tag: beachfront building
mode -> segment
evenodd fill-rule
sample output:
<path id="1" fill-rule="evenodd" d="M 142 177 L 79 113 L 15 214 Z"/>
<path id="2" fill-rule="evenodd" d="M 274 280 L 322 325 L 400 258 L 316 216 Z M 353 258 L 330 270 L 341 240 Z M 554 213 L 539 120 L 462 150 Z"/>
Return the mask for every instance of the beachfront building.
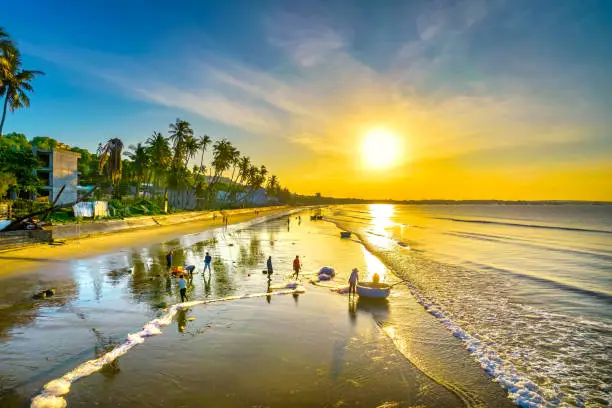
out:
<path id="1" fill-rule="evenodd" d="M 57 198 L 63 186 L 65 187 L 58 200 L 57 205 L 73 203 L 77 201 L 79 188 L 78 171 L 77 169 L 78 159 L 82 156 L 78 153 L 70 151 L 68 146 L 60 144 L 54 148 L 49 150 L 33 148 L 33 152 L 38 156 L 40 162 L 40 166 L 36 171 L 36 175 L 42 181 L 43 186 L 38 195 L 42 197 L 49 197 L 49 201 L 52 202 Z"/>

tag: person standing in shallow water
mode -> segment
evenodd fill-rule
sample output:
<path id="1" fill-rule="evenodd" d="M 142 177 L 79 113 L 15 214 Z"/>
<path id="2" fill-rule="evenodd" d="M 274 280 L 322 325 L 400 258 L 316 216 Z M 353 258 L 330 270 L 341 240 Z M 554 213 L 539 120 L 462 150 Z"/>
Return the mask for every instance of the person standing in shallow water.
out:
<path id="1" fill-rule="evenodd" d="M 173 250 L 170 250 L 166 256 L 167 266 L 168 269 L 171 269 L 172 265 L 173 257 Z"/>
<path id="2" fill-rule="evenodd" d="M 206 253 L 204 261 L 205 263 L 203 273 L 208 269 L 209 273 L 211 272 L 211 264 L 212 258 L 208 251 Z"/>
<path id="3" fill-rule="evenodd" d="M 296 257 L 293 262 L 293 265 L 294 275 L 297 280 L 299 277 L 299 273 L 302 267 L 298 254 Z"/>
<path id="4" fill-rule="evenodd" d="M 353 297 L 356 293 L 356 285 L 358 281 L 358 269 L 354 268 L 352 271 L 348 281 L 349 283 L 349 297 L 352 293 Z"/>
<path id="5" fill-rule="evenodd" d="M 182 303 L 188 300 L 186 294 L 186 287 L 187 283 L 183 275 L 181 275 L 178 282 L 179 284 L 181 300 Z"/>

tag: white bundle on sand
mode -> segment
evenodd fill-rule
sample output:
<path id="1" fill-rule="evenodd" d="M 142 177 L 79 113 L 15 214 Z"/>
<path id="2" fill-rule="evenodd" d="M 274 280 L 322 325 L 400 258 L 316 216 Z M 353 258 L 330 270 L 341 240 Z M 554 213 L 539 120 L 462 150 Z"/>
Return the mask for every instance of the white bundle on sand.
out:
<path id="1" fill-rule="evenodd" d="M 123 355 L 133 347 L 144 342 L 146 337 L 157 335 L 162 333 L 160 328 L 169 325 L 179 310 L 194 306 L 224 301 L 228 301 L 268 296 L 301 293 L 306 293 L 304 288 L 297 285 L 292 289 L 270 292 L 228 297 L 210 300 L 185 302 L 171 306 L 164 316 L 146 323 L 140 332 L 128 334 L 125 342 L 97 359 L 87 361 L 60 378 L 48 382 L 43 388 L 42 392 L 31 400 L 31 408 L 63 408 L 67 406 L 64 396 L 69 393 L 72 383 L 82 378 L 90 375 L 100 370 L 103 366 L 112 362 L 119 357 Z"/>

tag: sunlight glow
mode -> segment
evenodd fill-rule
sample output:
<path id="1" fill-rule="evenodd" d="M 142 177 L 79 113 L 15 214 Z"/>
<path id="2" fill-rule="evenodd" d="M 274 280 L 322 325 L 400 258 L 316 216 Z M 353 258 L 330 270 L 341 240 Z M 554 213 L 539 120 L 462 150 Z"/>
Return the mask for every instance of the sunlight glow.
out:
<path id="1" fill-rule="evenodd" d="M 366 265 L 366 276 L 365 281 L 371 282 L 374 274 L 377 273 L 380 278 L 380 282 L 385 282 L 387 277 L 387 269 L 382 261 L 381 261 L 364 247 L 363 248 L 364 257 Z"/>
<path id="2" fill-rule="evenodd" d="M 365 166 L 370 169 L 378 170 L 387 169 L 397 165 L 401 154 L 401 147 L 400 140 L 396 135 L 389 131 L 384 129 L 376 129 L 368 131 L 362 142 L 362 159 Z"/>
<path id="3" fill-rule="evenodd" d="M 375 231 L 379 233 L 384 232 L 388 228 L 393 226 L 396 224 L 390 219 L 394 214 L 394 206 L 391 204 L 369 204 L 368 207 L 372 219 L 371 223 L 372 223 Z"/>

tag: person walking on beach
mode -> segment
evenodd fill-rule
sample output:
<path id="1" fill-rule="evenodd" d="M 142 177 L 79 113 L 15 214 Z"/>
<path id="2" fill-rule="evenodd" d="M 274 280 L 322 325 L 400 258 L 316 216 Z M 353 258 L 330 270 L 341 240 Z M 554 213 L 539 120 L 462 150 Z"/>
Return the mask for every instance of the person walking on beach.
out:
<path id="1" fill-rule="evenodd" d="M 168 254 L 166 255 L 167 267 L 169 269 L 171 269 L 172 265 L 173 255 L 173 250 L 170 250 Z"/>
<path id="2" fill-rule="evenodd" d="M 184 301 L 188 300 L 186 294 L 186 287 L 187 283 L 183 275 L 181 275 L 178 282 L 179 284 L 181 300 L 181 302 L 186 302 Z"/>
<path id="3" fill-rule="evenodd" d="M 356 293 L 356 287 L 358 280 L 358 269 L 354 268 L 352 271 L 348 281 L 349 283 L 349 297 L 352 293 L 353 297 Z"/>
<path id="4" fill-rule="evenodd" d="M 273 268 L 271 256 L 269 256 L 269 258 L 267 260 L 267 272 L 269 276 L 273 273 Z"/>
<path id="5" fill-rule="evenodd" d="M 211 264 L 212 258 L 208 251 L 206 253 L 204 261 L 205 263 L 203 273 L 208 269 L 209 273 L 211 272 Z"/>
<path id="6" fill-rule="evenodd" d="M 294 275 L 296 279 L 298 279 L 300 270 L 301 270 L 302 266 L 298 255 L 296 255 L 296 257 L 293 262 L 293 268 L 294 272 L 293 277 Z"/>

